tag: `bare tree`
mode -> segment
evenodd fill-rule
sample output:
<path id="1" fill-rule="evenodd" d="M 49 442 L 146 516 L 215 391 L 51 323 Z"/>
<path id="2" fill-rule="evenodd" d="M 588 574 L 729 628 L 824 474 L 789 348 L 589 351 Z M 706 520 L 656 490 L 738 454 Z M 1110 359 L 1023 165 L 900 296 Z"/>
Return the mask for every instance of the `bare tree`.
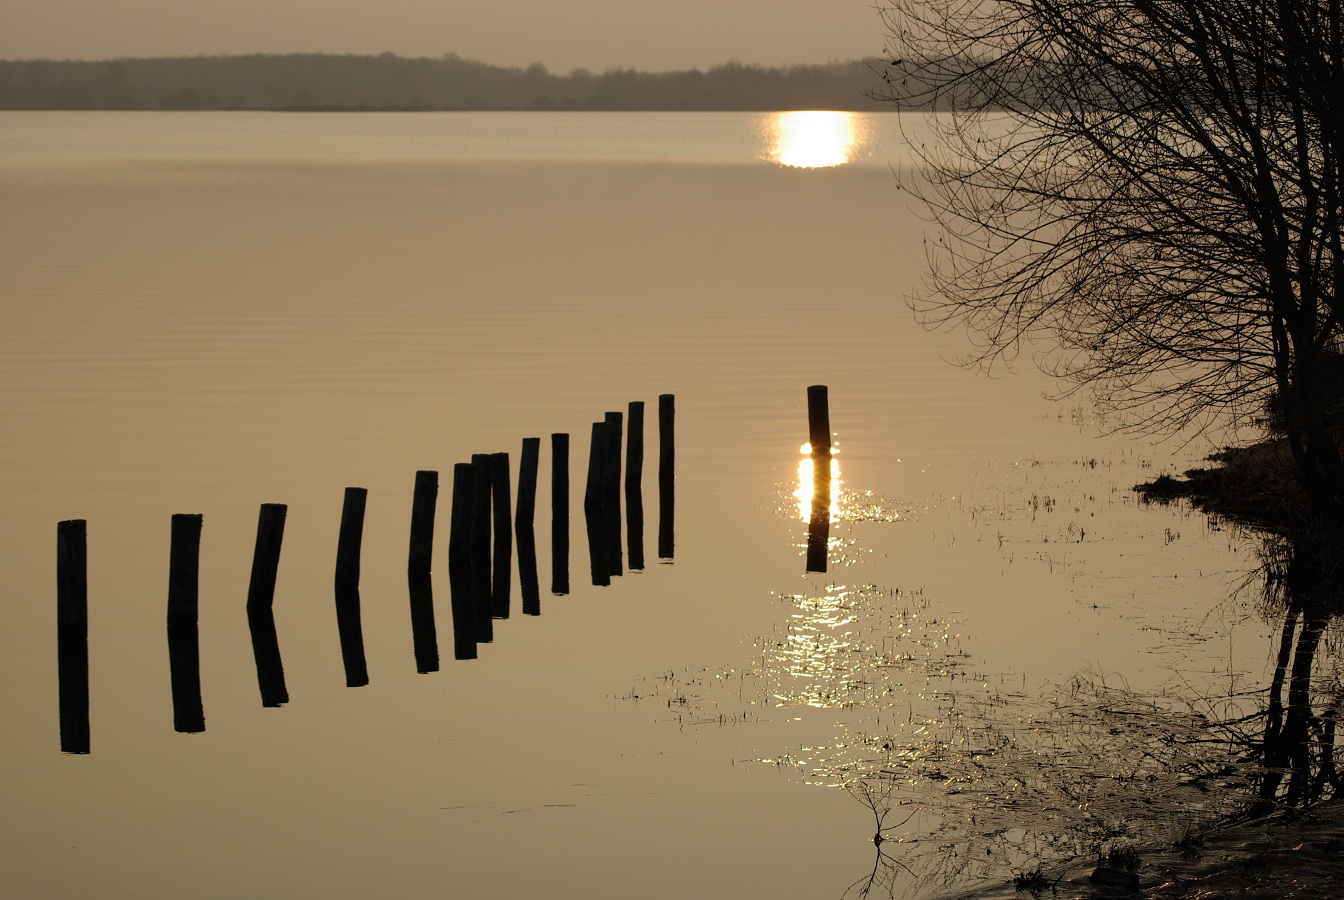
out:
<path id="1" fill-rule="evenodd" d="M 1341 156 L 1344 152 L 1344 40 L 1340 0 L 884 0 L 891 56 L 883 95 L 902 108 L 930 110 L 937 139 L 915 146 L 923 165 L 914 186 L 942 226 L 928 291 L 915 305 L 928 324 L 965 323 L 976 338 L 974 360 L 985 365 L 1012 359 L 1044 336 L 1043 366 L 1074 386 L 1090 388 L 1131 427 L 1151 431 L 1199 426 L 1231 417 L 1242 422 L 1275 401 L 1300 483 L 1317 517 L 1344 519 L 1344 468 L 1329 419 L 1336 392 L 1330 374 L 1341 343 Z"/>

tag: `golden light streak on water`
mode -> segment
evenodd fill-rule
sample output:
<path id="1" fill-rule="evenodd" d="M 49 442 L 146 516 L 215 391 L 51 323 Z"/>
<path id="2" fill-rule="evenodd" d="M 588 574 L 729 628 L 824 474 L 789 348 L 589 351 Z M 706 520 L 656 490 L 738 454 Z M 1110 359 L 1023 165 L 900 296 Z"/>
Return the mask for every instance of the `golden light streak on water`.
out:
<path id="1" fill-rule="evenodd" d="M 798 466 L 798 485 L 794 492 L 800 516 L 805 521 L 810 521 L 814 488 L 814 471 L 810 443 L 804 443 L 799 450 L 803 455 Z M 833 519 L 839 516 L 840 510 L 841 481 L 839 463 L 837 457 L 840 448 L 832 444 L 831 453 L 831 492 L 830 515 Z"/>
<path id="2" fill-rule="evenodd" d="M 769 123 L 770 159 L 783 166 L 799 168 L 818 168 L 839 166 L 851 162 L 866 139 L 868 128 L 862 114 L 834 111 L 794 111 L 774 114 Z"/>

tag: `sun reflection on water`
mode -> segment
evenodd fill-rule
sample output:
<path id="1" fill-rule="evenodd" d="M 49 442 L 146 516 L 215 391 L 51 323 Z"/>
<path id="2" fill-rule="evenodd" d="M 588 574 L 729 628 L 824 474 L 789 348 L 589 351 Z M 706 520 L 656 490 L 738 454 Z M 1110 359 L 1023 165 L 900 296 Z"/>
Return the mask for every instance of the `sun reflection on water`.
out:
<path id="1" fill-rule="evenodd" d="M 811 516 L 814 487 L 814 466 L 811 456 L 811 443 L 804 443 L 799 450 L 803 455 L 798 466 L 798 485 L 793 494 L 798 502 L 799 515 L 805 521 L 809 521 Z M 838 459 L 839 447 L 832 445 L 830 463 L 831 469 L 830 492 L 830 515 L 833 520 L 839 517 L 842 484 Z"/>
<path id="2" fill-rule="evenodd" d="M 783 166 L 799 168 L 818 168 L 839 166 L 851 162 L 868 140 L 869 127 L 866 117 L 858 113 L 835 111 L 793 111 L 773 114 L 768 120 L 767 129 L 768 155 L 771 160 Z"/>

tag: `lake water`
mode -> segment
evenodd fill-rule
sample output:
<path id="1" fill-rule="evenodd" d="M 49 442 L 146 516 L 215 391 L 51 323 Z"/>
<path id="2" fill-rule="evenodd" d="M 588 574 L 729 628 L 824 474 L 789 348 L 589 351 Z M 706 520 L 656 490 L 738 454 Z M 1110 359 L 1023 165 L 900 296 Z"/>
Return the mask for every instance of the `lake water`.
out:
<path id="1" fill-rule="evenodd" d="M 1156 772 L 1106 712 L 1154 723 L 1189 699 L 1234 694 L 1263 680 L 1272 631 L 1237 590 L 1251 561 L 1246 542 L 1184 510 L 1139 507 L 1130 486 L 1194 463 L 1210 446 L 1107 437 L 1084 400 L 1046 401 L 1054 385 L 1028 367 L 993 379 L 953 366 L 966 336 L 920 330 L 904 299 L 919 286 L 931 229 L 897 184 L 910 168 L 895 115 L 803 119 L 751 114 L 4 114 L 0 123 L 0 582 L 4 587 L 0 890 L 5 896 L 837 898 L 875 874 L 883 896 L 931 896 L 1004 881 L 1029 862 L 1079 850 L 1097 823 L 1126 820 L 1141 794 L 1169 799 L 1150 825 L 1217 811 Z M 452 466 L 476 453 L 508 451 L 515 476 L 521 440 L 542 437 L 536 525 L 542 616 L 510 615 L 474 661 L 453 661 L 446 557 Z M 647 568 L 591 586 L 581 505 L 590 423 L 645 401 Z M 60 753 L 56 653 L 56 524 L 87 519 L 91 753 Z M 175 734 L 165 631 L 170 516 L 202 513 L 199 634 L 204 733 Z M 844 488 L 825 575 L 804 572 L 805 527 L 793 498 L 811 384 L 828 384 Z M 289 505 L 273 610 L 290 702 L 262 708 L 245 607 L 260 503 Z M 415 472 L 440 472 L 434 579 L 441 671 L 417 674 L 405 567 Z M 346 688 L 331 588 L 344 487 L 368 488 L 360 589 L 369 685 Z M 550 443 L 556 431 L 572 435 L 571 591 L 550 595 Z M 667 392 L 677 403 L 675 554 L 657 561 L 657 402 Z M 874 864 L 874 814 L 854 795 L 858 784 L 890 785 L 887 843 Z"/>

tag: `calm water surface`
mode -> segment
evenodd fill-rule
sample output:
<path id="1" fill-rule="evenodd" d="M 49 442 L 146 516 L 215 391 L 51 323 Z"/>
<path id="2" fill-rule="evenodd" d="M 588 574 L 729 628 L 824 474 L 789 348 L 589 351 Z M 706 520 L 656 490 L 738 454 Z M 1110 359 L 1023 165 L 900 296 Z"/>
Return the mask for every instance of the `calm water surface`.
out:
<path id="1" fill-rule="evenodd" d="M 1181 511 L 1138 509 L 1129 486 L 1204 452 L 1107 437 L 1084 404 L 1043 400 L 1051 384 L 1028 370 L 993 380 L 952 366 L 965 337 L 920 331 L 904 303 L 924 270 L 926 225 L 896 186 L 907 165 L 893 116 L 784 118 L 745 114 L 36 114 L 0 116 L 0 497 L 4 752 L 1 890 L 6 896 L 279 897 L 839 897 L 874 869 L 873 814 L 844 789 L 903 759 L 891 816 L 894 896 L 928 896 L 998 877 L 1088 817 L 1119 816 L 1124 790 L 1078 795 L 1071 773 L 1106 765 L 1095 734 L 1059 725 L 1077 704 L 1233 691 L 1263 676 L 1268 628 L 1233 592 L 1248 561 L 1239 539 Z M 479 452 L 518 451 L 523 437 L 543 437 L 537 525 L 543 616 L 501 620 L 476 661 L 453 662 L 446 559 L 450 470 Z M 656 563 L 650 520 L 647 568 L 591 587 L 580 504 L 591 422 L 638 399 L 653 413 L 660 393 L 677 396 L 676 556 Z M 91 754 L 59 753 L 55 624 L 55 524 L 88 519 Z M 204 734 L 174 734 L 164 622 L 170 515 L 203 513 L 200 626 Z M 845 488 L 826 575 L 805 575 L 795 492 L 808 384 L 828 384 Z M 289 504 L 274 610 L 291 702 L 262 709 L 244 610 L 259 503 Z M 441 472 L 434 580 L 442 671 L 416 674 L 405 565 L 415 471 Z M 370 685 L 346 689 L 333 608 L 332 575 L 343 488 L 368 488 L 361 589 Z M 573 435 L 572 591 L 550 595 L 549 434 Z M 656 510 L 656 454 L 651 446 L 644 471 L 644 509 Z"/>

